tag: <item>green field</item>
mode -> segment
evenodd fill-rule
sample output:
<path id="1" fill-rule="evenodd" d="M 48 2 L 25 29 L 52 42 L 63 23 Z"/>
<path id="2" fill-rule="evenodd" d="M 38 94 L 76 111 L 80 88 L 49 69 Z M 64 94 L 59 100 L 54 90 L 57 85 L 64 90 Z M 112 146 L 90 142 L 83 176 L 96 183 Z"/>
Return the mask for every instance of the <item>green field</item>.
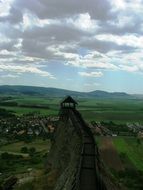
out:
<path id="1" fill-rule="evenodd" d="M 34 173 L 38 171 L 44 171 L 44 164 L 47 158 L 47 155 L 50 149 L 51 143 L 50 145 L 50 140 L 43 140 L 39 138 L 36 139 L 29 143 L 27 143 L 20 141 L 18 142 L 5 145 L 1 145 L 0 150 L 0 171 L 2 175 L 0 177 L 0 186 L 4 181 L 4 180 L 13 175 L 17 175 L 19 176 L 24 174 L 25 176 L 27 175 L 28 177 L 29 173 L 28 169 L 31 168 Z M 21 150 L 24 147 L 26 147 L 28 151 L 27 153 L 22 153 Z M 31 153 L 30 152 L 31 148 L 35 148 L 35 152 Z"/>
<path id="2" fill-rule="evenodd" d="M 110 121 L 123 122 L 143 122 L 143 100 L 114 100 L 116 99 L 111 100 L 105 99 L 93 100 L 89 99 L 91 100 L 86 100 L 79 102 L 80 104 L 79 109 L 84 117 L 86 119 L 89 121 L 93 120 L 98 121 Z"/>
<path id="3" fill-rule="evenodd" d="M 21 148 L 26 146 L 28 148 L 35 147 L 38 152 L 45 152 L 49 151 L 50 147 L 50 140 L 44 140 L 44 141 L 41 139 L 37 139 L 29 143 L 24 143 L 26 142 L 21 141 L 14 143 L 5 145 L 0 147 L 0 151 L 3 152 L 19 153 L 21 152 Z"/>
<path id="4" fill-rule="evenodd" d="M 20 115 L 32 113 L 43 115 L 57 115 L 59 110 L 58 109 L 54 110 L 56 109 L 49 109 L 35 108 L 30 108 L 18 107 L 14 107 L 10 106 L 12 107 L 8 106 L 0 106 L 0 108 L 3 108 L 11 111 L 16 113 L 16 115 Z"/>
<path id="5" fill-rule="evenodd" d="M 143 123 L 143 99 L 107 99 L 94 99 L 74 98 L 77 100 L 78 104 L 77 108 L 80 112 L 85 120 L 90 121 L 112 121 L 115 123 L 119 123 L 136 122 Z M 27 173 L 28 168 L 32 168 L 36 170 L 42 169 L 45 161 L 45 156 L 48 152 L 50 148 L 50 143 L 48 139 L 44 141 L 38 138 L 29 143 L 22 142 L 22 141 L 14 143 L 4 145 L 0 147 L 0 168 L 4 174 L 0 180 L 1 181 L 5 178 L 12 174 L 19 174 Z M 137 144 L 137 138 L 133 137 L 117 137 L 113 138 L 113 142 L 121 160 L 124 163 L 125 171 L 121 173 L 117 173 L 113 171 L 111 171 L 117 180 L 126 186 L 130 189 L 135 190 L 139 189 L 139 184 L 142 188 L 142 179 L 141 179 L 143 175 L 137 172 L 143 172 L 143 144 Z M 60 102 L 63 98 L 55 98 L 32 96 L 11 96 L 11 99 L 5 101 L 8 102 L 16 102 L 16 106 L 5 105 L 1 105 L 0 107 L 14 112 L 16 115 L 20 115 L 32 113 L 39 115 L 50 116 L 57 116 L 59 112 L 60 106 Z M 17 155 L 22 155 L 22 158 L 13 158 L 13 160 L 2 159 L 1 155 L 5 152 L 9 152 L 7 153 Z M 36 147 L 36 152 L 33 157 L 28 153 L 21 152 L 21 147 L 27 147 L 29 151 L 29 148 Z M 100 148 L 100 137 L 98 137 L 98 145 Z M 40 108 L 35 108 L 34 105 L 40 105 Z M 131 179 L 134 178 L 134 181 Z M 138 183 L 138 187 L 136 187 Z"/>
<path id="6" fill-rule="evenodd" d="M 137 139 L 137 137 L 128 137 L 116 136 L 118 137 L 113 137 L 112 140 L 118 153 L 118 154 L 122 156 L 123 155 L 127 158 L 128 158 L 129 163 L 134 167 L 138 170 L 139 170 L 143 171 L 143 140 L 139 141 L 142 143 L 138 144 Z M 96 137 L 96 141 L 100 149 L 101 143 L 101 141 L 102 137 L 98 137 L 100 136 Z M 128 163 L 124 163 L 127 164 L 128 164 Z"/>
<path id="7" fill-rule="evenodd" d="M 0 108 L 3 108 L 14 112 L 18 115 L 33 113 L 44 115 L 57 115 L 59 111 L 59 101 L 61 101 L 57 98 L 46 98 L 42 97 L 24 96 L 16 97 L 18 96 L 12 96 L 12 99 L 11 99 L 6 102 L 15 102 L 19 105 L 27 105 L 30 107 L 13 106 L 0 106 Z M 41 108 L 34 108 L 33 105 L 41 105 Z M 50 108 L 44 108 L 44 106 L 48 106 Z M 43 104 L 43 108 L 42 106 Z"/>
<path id="8" fill-rule="evenodd" d="M 125 154 L 131 162 L 137 169 L 138 170 L 142 170 L 143 172 L 143 146 L 142 142 L 139 146 L 137 143 L 137 139 L 133 137 L 129 137 L 123 138 L 124 137 L 119 137 L 117 138 L 113 138 L 113 141 L 117 150 L 119 154 Z"/>
<path id="9" fill-rule="evenodd" d="M 85 119 L 89 121 L 95 120 L 96 121 L 114 121 L 123 123 L 126 122 L 138 122 L 143 123 L 143 99 L 94 99 L 74 98 L 77 100 L 78 104 L 78 109 L 82 114 Z M 55 98 L 31 96 L 23 96 L 25 95 L 18 97 L 13 95 L 11 99 L 6 102 L 15 102 L 19 105 L 27 105 L 30 107 L 10 106 L 0 106 L 2 108 L 4 108 L 13 111 L 17 114 L 20 115 L 24 114 L 33 113 L 44 115 L 57 115 L 59 112 L 61 98 Z M 42 107 L 38 108 L 34 108 L 33 105 L 39 105 Z M 44 106 L 46 106 L 49 108 L 44 108 Z"/>
<path id="10" fill-rule="evenodd" d="M 123 187 L 127 187 L 124 189 L 135 190 L 139 190 L 143 189 L 143 142 L 142 140 L 139 144 L 136 137 L 123 137 L 119 136 L 121 137 L 96 137 L 96 140 L 99 148 L 101 152 L 101 158 L 103 162 L 106 165 L 107 171 L 111 174 L 113 181 L 117 183 L 115 184 L 119 184 Z M 122 166 L 121 170 L 117 170 L 116 167 L 117 169 L 120 163 Z M 113 161 L 112 160 L 113 154 L 112 156 L 111 154 L 111 150 L 114 155 L 115 155 Z M 109 142 L 113 142 L 113 146 L 109 145 L 108 141 Z M 107 141 L 102 142 L 104 141 L 102 140 L 106 138 Z M 107 159 L 108 161 L 110 160 L 110 163 L 107 164 Z M 109 158 L 111 155 L 111 160 Z M 103 148 L 103 144 L 104 142 L 104 146 Z"/>

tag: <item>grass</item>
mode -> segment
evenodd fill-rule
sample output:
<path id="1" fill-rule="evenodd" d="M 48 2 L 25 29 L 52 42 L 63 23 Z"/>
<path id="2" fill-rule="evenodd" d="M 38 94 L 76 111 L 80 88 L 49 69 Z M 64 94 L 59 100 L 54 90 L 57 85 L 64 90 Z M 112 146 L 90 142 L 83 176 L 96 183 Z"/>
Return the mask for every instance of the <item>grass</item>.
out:
<path id="1" fill-rule="evenodd" d="M 138 145 L 137 142 L 136 138 L 132 137 L 125 137 L 127 138 L 120 137 L 116 137 L 118 138 L 113 138 L 113 141 L 115 145 L 117 150 L 120 154 L 122 153 L 126 154 L 129 159 L 137 169 L 138 170 L 139 170 L 143 171 L 143 145 Z"/>
<path id="2" fill-rule="evenodd" d="M 47 152 L 50 148 L 50 141 L 48 140 L 43 141 L 42 139 L 37 139 L 29 143 L 22 142 L 18 142 L 2 146 L 1 148 L 0 146 L 0 152 L 6 152 L 19 153 L 21 152 L 21 148 L 26 146 L 28 148 L 35 147 L 37 151 L 42 152 Z"/>
<path id="3" fill-rule="evenodd" d="M 134 99 L 130 100 L 112 99 L 82 99 L 84 100 L 79 100 L 79 110 L 82 114 L 85 119 L 89 121 L 93 120 L 98 121 L 115 121 L 120 123 L 129 122 L 139 122 L 143 123 L 143 100 Z"/>
<path id="4" fill-rule="evenodd" d="M 23 174 L 27 175 L 28 173 L 28 169 L 31 168 L 34 172 L 37 171 L 44 171 L 44 164 L 46 160 L 47 156 L 46 156 L 50 148 L 50 141 L 48 140 L 43 141 L 42 139 L 37 139 L 29 143 L 19 142 L 1 146 L 0 149 L 0 153 L 2 153 L 6 152 L 13 155 L 13 157 L 9 157 L 12 159 L 3 159 L 1 155 L 0 156 L 0 170 L 2 174 L 0 177 L 0 183 L 4 181 L 7 178 L 12 175 L 19 175 Z M 31 147 L 35 147 L 36 149 L 36 151 L 32 156 L 27 153 L 28 154 L 22 154 L 21 152 L 21 148 L 23 147 L 27 147 L 29 150 Z M 17 155 L 21 155 L 23 157 L 16 157 Z"/>
<path id="5" fill-rule="evenodd" d="M 77 99 L 79 104 L 78 109 L 86 120 L 90 121 L 94 120 L 95 121 L 113 121 L 118 123 L 133 122 L 138 122 L 143 123 L 143 100 L 134 100 L 100 99 Z M 33 163 L 29 160 L 22 160 L 13 164 L 13 166 L 9 166 L 11 170 L 15 173 L 19 173 L 26 172 L 29 167 L 37 168 L 41 168 L 43 163 L 42 156 L 45 153 L 49 151 L 50 145 L 49 141 L 44 141 L 40 139 L 36 139 L 36 140 L 30 143 L 19 142 L 6 145 L 0 147 L 0 151 L 5 152 L 11 152 L 15 154 L 20 154 L 21 148 L 25 146 L 28 148 L 35 147 L 37 152 L 41 153 L 36 154 L 34 160 L 37 159 L 38 161 L 37 163 Z M 23 96 L 19 97 L 14 95 L 11 101 L 15 101 L 19 104 L 32 105 L 48 105 L 49 109 L 40 108 L 36 108 L 14 107 L 3 106 L 3 108 L 13 111 L 18 115 L 26 114 L 35 112 L 35 113 L 43 115 L 57 115 L 59 111 L 59 105 L 62 98 L 56 98 L 29 96 Z M 113 139 L 113 141 L 117 150 L 120 154 L 125 154 L 128 162 L 129 160 L 136 170 L 140 170 L 143 171 L 143 144 L 137 146 L 137 142 L 136 138 L 118 137 Z M 98 145 L 100 147 L 100 137 L 96 138 Z M 28 186 L 24 188 L 27 189 Z"/>
<path id="6" fill-rule="evenodd" d="M 116 182 L 119 183 L 124 187 L 126 187 L 126 189 L 137 190 L 143 189 L 143 182 L 142 184 L 143 178 L 143 144 L 139 145 L 137 143 L 137 139 L 134 137 L 114 137 L 112 139 L 116 149 L 117 150 L 121 160 L 124 167 L 124 170 L 120 171 L 116 171 L 115 169 L 109 169 L 109 170 L 113 177 L 114 181 L 118 181 Z M 99 149 L 101 145 L 101 141 L 102 137 L 96 137 L 96 139 Z M 111 156 L 111 163 L 112 161 L 112 154 Z"/>
<path id="7" fill-rule="evenodd" d="M 20 155 L 26 158 L 27 157 L 29 157 L 29 154 L 25 153 L 15 152 L 11 151 L 7 151 L 3 150 L 5 151 L 0 151 L 0 155 L 5 152 L 9 153 L 10 154 L 16 155 Z"/>
<path id="8" fill-rule="evenodd" d="M 2 106 L 0 106 L 0 108 L 3 108 L 14 112 L 18 115 L 27 114 L 31 113 L 35 113 L 43 115 L 57 115 L 58 114 L 58 110 L 50 109 L 36 108 L 30 108 L 16 107 Z"/>
<path id="9" fill-rule="evenodd" d="M 143 113 L 140 111 L 136 112 L 132 111 L 103 111 L 105 110 L 101 111 L 86 110 L 82 110 L 80 111 L 85 119 L 89 121 L 95 120 L 96 121 L 114 121 L 119 123 L 132 122 L 138 122 L 142 123 L 143 121 Z"/>
<path id="10" fill-rule="evenodd" d="M 54 105 L 58 105 L 60 101 L 60 98 L 51 98 L 47 97 L 33 96 L 26 96 L 22 95 L 20 96 L 13 96 L 11 100 L 8 100 L 8 102 L 14 101 L 18 103 L 19 104 L 31 104 L 31 105 L 36 103 L 37 104 L 44 104 L 42 105 L 49 104 L 47 105 L 51 104 Z"/>
<path id="11" fill-rule="evenodd" d="M 119 123 L 132 122 L 138 122 L 143 123 L 143 99 L 94 99 L 76 98 L 76 99 L 78 103 L 78 109 L 82 114 L 85 119 L 89 121 L 95 120 L 96 121 L 114 121 Z M 0 107 L 13 111 L 18 115 L 26 114 L 31 113 L 35 113 L 43 115 L 57 115 L 59 111 L 61 98 L 54 98 L 39 96 L 30 96 L 24 95 L 22 96 L 12 96 L 12 99 L 7 101 L 17 102 L 20 106 L 20 104 L 25 105 L 42 105 L 47 106 L 50 108 L 48 109 L 42 108 L 16 107 L 4 106 L 0 106 Z"/>

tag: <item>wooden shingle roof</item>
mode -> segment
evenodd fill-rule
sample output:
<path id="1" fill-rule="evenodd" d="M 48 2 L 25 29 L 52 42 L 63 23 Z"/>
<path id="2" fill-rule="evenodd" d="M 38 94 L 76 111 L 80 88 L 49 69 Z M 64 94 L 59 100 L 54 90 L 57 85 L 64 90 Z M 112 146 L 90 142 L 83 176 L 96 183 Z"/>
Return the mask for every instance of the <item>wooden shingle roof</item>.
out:
<path id="1" fill-rule="evenodd" d="M 69 103 L 78 104 L 71 96 L 67 96 L 61 103 Z"/>

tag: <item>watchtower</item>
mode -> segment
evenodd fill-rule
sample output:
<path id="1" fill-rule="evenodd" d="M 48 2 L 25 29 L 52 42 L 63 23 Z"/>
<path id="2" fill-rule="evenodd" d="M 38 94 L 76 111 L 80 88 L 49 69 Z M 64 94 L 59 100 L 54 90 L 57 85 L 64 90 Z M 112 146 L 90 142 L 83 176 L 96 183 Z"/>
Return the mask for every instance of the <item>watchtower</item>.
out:
<path id="1" fill-rule="evenodd" d="M 67 96 L 61 103 L 61 108 L 70 108 L 75 109 L 76 108 L 76 104 L 77 106 L 78 104 L 71 96 Z"/>

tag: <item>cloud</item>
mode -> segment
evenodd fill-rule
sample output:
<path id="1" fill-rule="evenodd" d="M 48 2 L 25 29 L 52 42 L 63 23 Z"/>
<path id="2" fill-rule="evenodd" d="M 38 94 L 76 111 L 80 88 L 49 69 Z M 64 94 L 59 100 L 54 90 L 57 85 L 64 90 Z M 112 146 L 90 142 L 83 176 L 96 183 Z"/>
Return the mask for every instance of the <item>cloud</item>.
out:
<path id="1" fill-rule="evenodd" d="M 79 74 L 80 75 L 84 77 L 102 77 L 103 75 L 103 73 L 99 71 L 100 72 L 78 72 Z"/>
<path id="2" fill-rule="evenodd" d="M 129 51 L 131 52 L 127 51 L 128 52 L 124 51 L 123 52 L 121 51 L 113 51 L 109 53 L 108 52 L 108 57 L 115 57 L 114 58 L 114 59 L 112 58 L 112 61 L 117 63 L 115 64 L 118 65 L 118 70 L 130 72 L 141 73 L 143 72 L 143 65 L 142 58 L 143 60 L 142 54 L 142 50 L 137 50 L 135 51 Z"/>
<path id="3" fill-rule="evenodd" d="M 70 1 L 64 0 L 10 0 L 5 1 L 3 0 L 0 3 L 0 66 L 1 72 L 7 72 L 7 76 L 13 76 L 17 73 L 33 75 L 35 74 L 43 78 L 43 77 L 54 78 L 57 72 L 56 63 L 61 64 L 62 68 L 66 68 L 68 71 L 73 69 L 76 73 L 78 77 L 86 77 L 91 80 L 94 80 L 94 77 L 99 77 L 106 71 L 123 71 L 133 73 L 138 73 L 143 72 L 142 54 L 143 44 L 143 39 L 142 35 L 143 29 L 143 16 L 142 18 L 143 6 L 143 0 L 130 1 L 132 0 L 87 0 Z M 55 65 L 55 69 L 50 72 L 49 68 L 54 68 L 51 64 Z M 87 72 L 82 72 L 84 68 Z"/>
<path id="4" fill-rule="evenodd" d="M 0 44 L 0 51 L 3 50 L 3 51 L 6 50 L 10 52 L 17 50 L 16 49 L 15 45 L 18 43 L 18 40 L 8 40 L 4 41 L 0 40 L 1 41 Z"/>
<path id="5" fill-rule="evenodd" d="M 0 18 L 0 22 L 7 22 L 12 24 L 16 24 L 22 22 L 23 18 L 23 16 L 22 12 L 18 9 L 14 7 L 12 7 L 9 12 L 9 14 L 5 16 L 1 16 Z"/>
<path id="6" fill-rule="evenodd" d="M 11 9 L 11 5 L 13 1 L 14 0 L 10 0 L 4 1 L 6 0 L 1 0 L 0 3 L 0 16 L 2 17 L 3 16 L 7 16 L 9 13 L 10 7 Z"/>
<path id="7" fill-rule="evenodd" d="M 109 42 L 107 41 L 112 42 L 113 42 L 117 44 L 118 45 L 125 45 L 136 48 L 143 48 L 143 38 L 142 36 L 134 35 L 136 34 L 132 35 L 134 34 L 130 35 L 131 34 L 120 36 L 109 34 L 100 34 L 102 35 L 97 35 L 96 38 L 97 39 L 99 40 Z"/>
<path id="8" fill-rule="evenodd" d="M 86 87 L 90 87 L 88 88 L 93 87 L 94 88 L 96 86 L 100 86 L 100 83 L 85 83 L 84 86 Z"/>
<path id="9" fill-rule="evenodd" d="M 95 36 L 91 38 L 87 38 L 83 40 L 80 42 L 80 46 L 86 48 L 86 49 L 90 49 L 92 51 L 94 50 L 99 52 L 102 53 L 107 54 L 105 53 L 115 50 L 119 50 L 119 51 L 121 50 L 123 51 L 128 50 L 126 51 L 134 50 L 136 47 L 129 46 L 128 44 L 124 43 L 120 44 L 115 41 L 117 40 L 111 40 L 107 34 L 105 39 L 104 37 L 104 40 L 103 40 L 99 38 L 97 38 L 101 35 L 97 36 L 99 35 Z M 105 36 L 104 34 L 103 36 Z"/>
<path id="10" fill-rule="evenodd" d="M 42 0 L 15 0 L 13 7 L 16 7 L 23 10 L 28 10 L 38 16 L 40 19 L 51 18 L 57 19 L 58 18 L 67 18 L 77 14 L 77 13 L 81 14 L 86 13 L 88 12 L 91 16 L 92 18 L 101 19 L 108 19 L 108 18 L 110 15 L 111 6 L 108 2 L 107 0 L 101 0 L 103 1 L 97 0 L 87 0 L 89 1 L 84 0 L 80 0 L 76 1 L 76 0 L 71 1 L 63 0 L 54 0 L 50 1 Z"/>
<path id="11" fill-rule="evenodd" d="M 136 72 L 140 70 L 139 69 L 136 65 L 131 66 L 125 65 L 119 65 L 120 69 L 124 71 L 132 72 Z"/>
<path id="12" fill-rule="evenodd" d="M 88 83 L 84 83 L 83 87 L 83 91 L 87 91 L 85 92 L 89 91 L 87 92 L 94 91 L 97 89 L 98 86 L 98 88 L 102 85 L 99 83 L 95 82 L 92 82 Z"/>
<path id="13" fill-rule="evenodd" d="M 131 11 L 139 13 L 139 12 L 143 10 L 142 5 L 143 1 L 141 0 L 137 0 L 133 2 L 132 0 L 116 0 L 116 2 L 113 0 L 110 1 L 110 2 L 112 6 L 112 8 L 114 11 L 118 10 L 122 11 L 120 10 L 125 11 Z"/>
<path id="14" fill-rule="evenodd" d="M 6 74 L 7 75 L 2 75 L 1 78 L 18 78 L 20 76 L 18 75 Z"/>
<path id="15" fill-rule="evenodd" d="M 87 54 L 84 56 L 76 56 L 72 59 L 74 60 L 67 61 L 66 65 L 71 65 L 76 67 L 91 68 L 112 70 L 116 70 L 117 69 L 117 65 L 116 67 L 115 65 L 111 63 L 111 59 L 107 56 L 103 54 L 96 51 L 91 51 L 91 52 Z"/>
<path id="16" fill-rule="evenodd" d="M 28 66 L 28 68 L 25 64 L 24 66 L 20 65 L 10 64 L 12 65 L 6 64 L 0 64 L 0 71 L 9 72 L 18 74 L 29 73 L 33 74 L 37 74 L 44 77 L 48 77 L 52 79 L 55 79 L 55 77 L 48 72 L 46 71 L 44 71 L 35 66 Z"/>
<path id="17" fill-rule="evenodd" d="M 85 14 L 80 14 L 68 19 L 66 19 L 67 23 L 71 24 L 75 27 L 85 31 L 92 32 L 96 32 L 94 31 L 98 30 L 99 26 L 98 25 L 98 21 L 93 20 L 89 14 L 90 13 L 83 13 Z"/>

